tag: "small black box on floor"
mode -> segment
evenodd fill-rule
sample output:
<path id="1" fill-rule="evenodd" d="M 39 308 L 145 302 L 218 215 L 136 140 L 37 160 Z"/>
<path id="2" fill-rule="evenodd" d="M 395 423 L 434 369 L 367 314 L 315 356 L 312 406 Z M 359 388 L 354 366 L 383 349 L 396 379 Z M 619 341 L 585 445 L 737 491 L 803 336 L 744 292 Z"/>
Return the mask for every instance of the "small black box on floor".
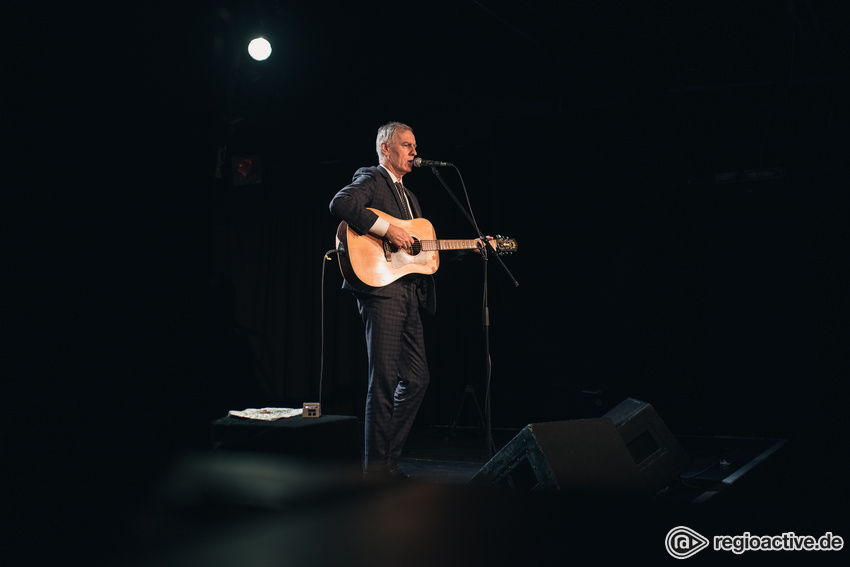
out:
<path id="1" fill-rule="evenodd" d="M 212 422 L 212 441 L 213 449 L 265 452 L 305 457 L 313 459 L 360 462 L 360 437 L 358 419 L 353 416 L 326 415 L 316 418 L 306 419 L 299 415 L 274 421 L 266 421 L 229 416 L 224 417 Z"/>
<path id="2" fill-rule="evenodd" d="M 649 490 L 654 494 L 666 487 L 670 481 L 675 479 L 690 465 L 690 459 L 655 410 L 651 404 L 631 398 L 627 398 L 603 416 L 611 419 L 619 432 Z"/>
<path id="3" fill-rule="evenodd" d="M 612 421 L 608 417 L 577 420 L 529 424 L 500 450 L 471 480 L 471 484 L 488 484 L 529 490 L 550 489 L 566 491 L 641 494 L 645 488 L 634 462 Z"/>

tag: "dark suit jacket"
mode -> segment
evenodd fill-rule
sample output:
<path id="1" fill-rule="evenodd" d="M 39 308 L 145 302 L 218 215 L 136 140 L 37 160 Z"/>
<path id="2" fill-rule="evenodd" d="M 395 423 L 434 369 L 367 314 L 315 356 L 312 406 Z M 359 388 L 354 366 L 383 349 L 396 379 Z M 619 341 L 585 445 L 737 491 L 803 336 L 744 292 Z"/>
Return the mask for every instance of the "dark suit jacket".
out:
<path id="1" fill-rule="evenodd" d="M 358 169 L 354 174 L 352 182 L 337 193 L 330 202 L 330 212 L 335 216 L 347 222 L 350 227 L 360 233 L 367 233 L 378 218 L 376 214 L 366 208 L 377 209 L 397 218 L 404 218 L 403 205 L 388 173 L 383 167 L 373 166 Z M 422 305 L 428 312 L 433 313 L 436 306 L 436 296 L 432 276 L 417 276 L 422 282 L 420 293 Z M 420 205 L 416 196 L 408 189 L 408 196 L 414 217 L 422 217 Z M 376 295 L 387 295 L 394 292 L 392 284 L 371 292 Z M 350 290 L 355 290 L 345 281 L 343 287 Z"/>

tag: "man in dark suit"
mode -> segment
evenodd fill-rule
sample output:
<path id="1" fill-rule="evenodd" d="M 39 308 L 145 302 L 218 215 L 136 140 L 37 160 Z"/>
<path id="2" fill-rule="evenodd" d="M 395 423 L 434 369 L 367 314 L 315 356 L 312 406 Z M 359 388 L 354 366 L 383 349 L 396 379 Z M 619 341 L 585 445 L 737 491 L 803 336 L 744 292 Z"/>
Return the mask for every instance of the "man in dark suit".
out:
<path id="1" fill-rule="evenodd" d="M 392 477 L 404 477 L 397 465 L 404 445 L 426 391 L 429 379 L 420 309 L 433 313 L 436 302 L 432 276 L 409 274 L 381 288 L 356 289 L 345 281 L 343 287 L 353 292 L 365 327 L 369 364 L 369 378 L 365 414 L 365 450 L 364 469 L 367 474 L 388 475 Z M 398 248 L 407 248 L 414 243 L 413 237 L 403 229 L 378 216 L 366 208 L 373 208 L 399 219 L 408 219 L 422 216 L 418 198 L 401 184 L 402 177 L 411 171 L 416 153 L 416 140 L 411 128 L 403 123 L 393 122 L 379 127 L 376 142 L 379 165 L 357 169 L 352 182 L 337 193 L 329 204 L 331 213 L 345 221 L 355 231 L 379 236 Z"/>

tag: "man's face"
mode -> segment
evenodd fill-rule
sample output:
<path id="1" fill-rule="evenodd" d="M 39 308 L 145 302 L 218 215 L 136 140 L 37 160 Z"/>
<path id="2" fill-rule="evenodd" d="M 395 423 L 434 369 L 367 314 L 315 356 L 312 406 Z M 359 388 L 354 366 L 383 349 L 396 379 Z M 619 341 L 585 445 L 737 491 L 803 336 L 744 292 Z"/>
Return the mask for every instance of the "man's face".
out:
<path id="1" fill-rule="evenodd" d="M 413 167 L 413 161 L 416 156 L 416 142 L 414 134 L 410 130 L 398 131 L 394 138 L 388 143 L 382 143 L 382 150 L 384 157 L 384 165 L 393 172 L 396 177 L 400 179 L 405 174 L 410 172 Z"/>

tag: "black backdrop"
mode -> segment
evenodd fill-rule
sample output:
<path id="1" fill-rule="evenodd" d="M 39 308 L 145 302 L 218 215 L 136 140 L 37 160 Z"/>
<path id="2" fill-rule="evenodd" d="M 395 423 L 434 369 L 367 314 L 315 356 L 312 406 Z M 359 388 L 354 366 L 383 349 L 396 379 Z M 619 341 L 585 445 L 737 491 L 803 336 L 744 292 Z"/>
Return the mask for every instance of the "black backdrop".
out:
<path id="1" fill-rule="evenodd" d="M 776 94 L 769 88 L 718 88 L 709 92 L 669 93 L 658 98 L 521 119 L 497 119 L 466 146 L 431 150 L 427 140 L 434 127 L 417 130 L 423 155 L 438 155 L 459 165 L 481 228 L 488 234 L 502 233 L 518 238 L 522 251 L 504 261 L 521 285 L 516 289 L 494 261 L 490 265 L 494 424 L 511 426 L 542 419 L 568 418 L 600 411 L 629 394 L 650 399 L 681 428 L 780 434 L 793 425 L 787 402 L 819 404 L 820 393 L 810 397 L 790 385 L 809 380 L 822 347 L 815 335 L 830 307 L 819 270 L 828 263 L 831 231 L 838 228 L 830 218 L 833 154 L 828 126 L 829 98 L 807 85 Z M 261 147 L 264 179 L 259 185 L 231 187 L 222 182 L 216 192 L 215 271 L 231 289 L 236 331 L 229 336 L 242 343 L 247 381 L 267 394 L 256 402 L 298 404 L 317 398 L 321 352 L 320 318 L 323 253 L 332 247 L 336 221 L 326 212 L 329 199 L 360 164 L 374 163 L 370 128 L 351 136 L 351 157 L 326 162 L 270 141 Z M 439 314 L 428 324 L 434 382 L 422 420 L 433 424 L 450 423 L 467 382 L 483 392 L 484 365 L 481 320 L 482 266 L 476 257 L 445 254 L 439 273 Z M 340 275 L 335 261 L 325 264 L 325 411 L 358 415 L 364 387 L 364 344 L 352 298 L 339 291 Z M 429 170 L 416 170 L 408 183 L 419 193 L 440 237 L 470 237 L 473 231 Z M 753 169 L 761 162 L 783 168 L 776 178 L 717 184 L 715 173 Z M 785 98 L 770 127 L 778 134 L 764 133 L 762 122 L 742 134 L 740 125 L 778 97 Z M 460 180 L 451 169 L 441 173 L 457 193 L 463 192 Z M 819 121 L 824 129 L 799 134 Z M 234 386 L 229 369 L 219 379 Z"/>
<path id="2" fill-rule="evenodd" d="M 9 344 L 11 401 L 25 413 L 11 422 L 20 471 L 43 487 L 55 486 L 57 462 L 69 487 L 51 505 L 73 513 L 102 493 L 117 510 L 177 450 L 208 447 L 208 420 L 245 405 L 297 404 L 317 399 L 322 338 L 320 308 L 324 299 L 324 401 L 327 412 L 360 415 L 365 386 L 363 336 L 352 300 L 340 292 L 337 265 L 323 260 L 337 226 L 326 205 L 357 167 L 374 163 L 374 131 L 383 122 L 400 119 L 415 127 L 422 157 L 458 164 L 483 232 L 517 237 L 521 251 L 504 261 L 521 285 L 515 289 L 494 263 L 489 264 L 494 426 L 518 427 L 530 422 L 600 414 L 627 395 L 650 401 L 675 433 L 778 434 L 835 439 L 842 428 L 847 305 L 845 276 L 847 125 L 846 37 L 833 2 L 543 3 L 438 2 L 431 8 L 333 3 L 224 2 L 209 8 L 140 6 L 133 12 L 66 7 L 41 16 L 39 44 L 10 63 L 18 99 L 7 108 L 13 126 L 8 196 L 25 197 L 4 210 L 9 231 L 8 318 L 17 341 Z M 427 326 L 433 381 L 421 418 L 423 424 L 448 424 L 469 382 L 483 395 L 480 263 L 471 255 L 450 262 L 446 254 L 438 278 L 438 314 Z M 417 170 L 409 177 L 440 237 L 471 237 L 471 230 L 430 172 Z M 228 177 L 230 158 L 258 155 L 263 167 L 263 183 L 236 187 Z M 261 21 L 277 50 L 263 65 L 238 55 Z M 781 170 L 777 178 L 717 184 L 716 173 Z M 371 32 L 401 21 L 406 35 Z M 214 177 L 219 148 L 224 148 L 224 176 Z M 457 193 L 462 187 L 451 169 L 442 173 Z"/>

